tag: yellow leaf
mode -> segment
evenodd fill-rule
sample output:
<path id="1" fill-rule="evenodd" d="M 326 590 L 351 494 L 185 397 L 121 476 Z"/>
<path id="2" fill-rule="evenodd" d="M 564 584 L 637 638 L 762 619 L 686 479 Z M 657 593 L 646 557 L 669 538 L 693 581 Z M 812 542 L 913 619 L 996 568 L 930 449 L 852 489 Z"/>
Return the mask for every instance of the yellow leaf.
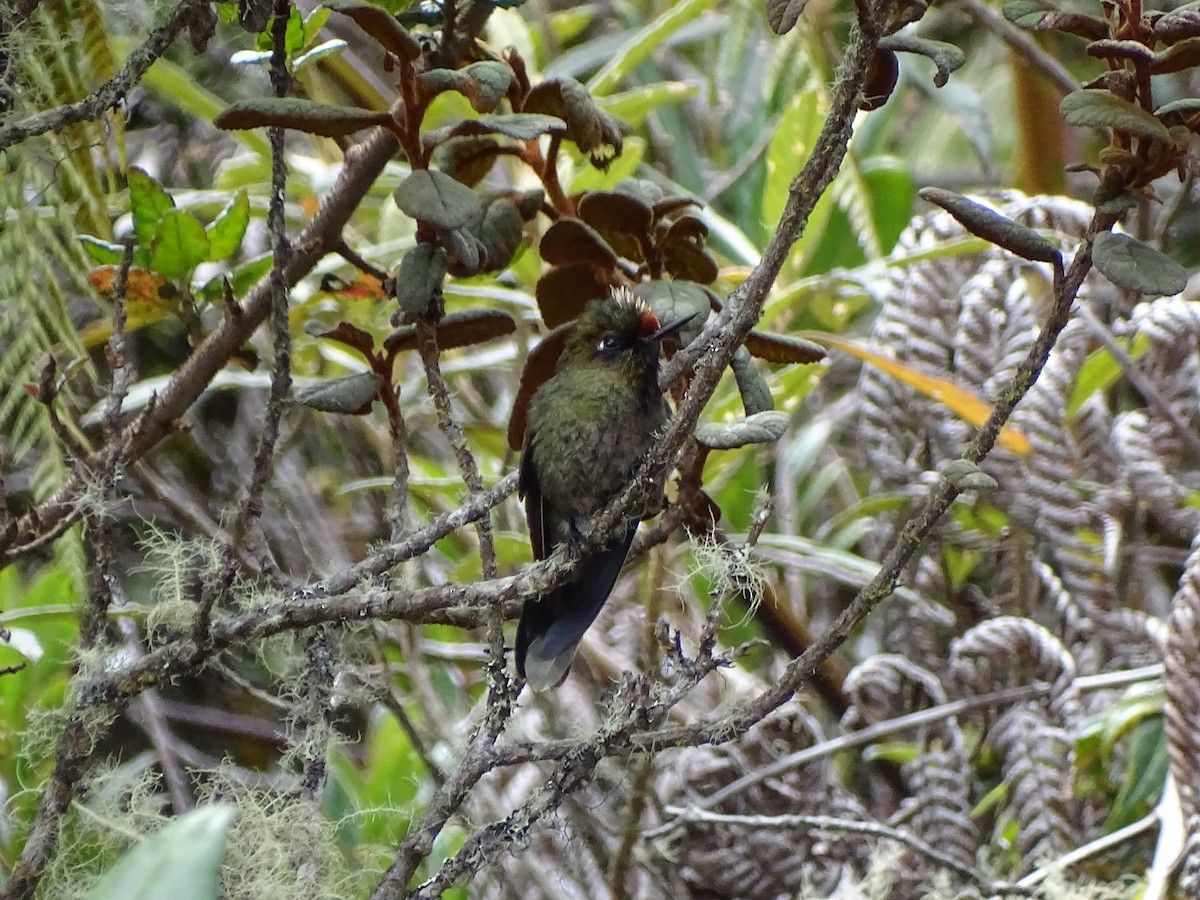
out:
<path id="1" fill-rule="evenodd" d="M 159 274 L 140 267 L 131 267 L 128 273 L 125 298 L 126 318 L 126 332 L 132 332 L 158 321 L 176 312 L 178 299 L 175 287 Z M 88 273 L 88 281 L 102 297 L 110 298 L 118 270 L 117 266 L 101 266 Z M 108 341 L 112 331 L 111 319 L 102 319 L 90 324 L 81 331 L 81 338 L 85 347 L 90 349 Z"/>
<path id="2" fill-rule="evenodd" d="M 993 406 L 976 395 L 954 384 L 947 379 L 920 372 L 900 362 L 864 348 L 850 341 L 824 332 L 805 331 L 800 336 L 829 345 L 869 364 L 940 403 L 976 428 L 982 426 L 993 410 Z M 1015 428 L 1005 424 L 997 440 L 1004 448 L 1021 455 L 1027 455 L 1032 449 L 1029 440 Z"/>

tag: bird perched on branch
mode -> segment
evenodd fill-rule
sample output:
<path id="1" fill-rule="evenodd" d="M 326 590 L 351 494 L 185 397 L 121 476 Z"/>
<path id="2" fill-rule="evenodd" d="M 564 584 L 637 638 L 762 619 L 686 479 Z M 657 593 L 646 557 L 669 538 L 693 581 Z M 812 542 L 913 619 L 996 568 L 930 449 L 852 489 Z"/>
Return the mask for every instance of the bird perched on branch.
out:
<path id="1" fill-rule="evenodd" d="M 692 317 L 662 325 L 645 302 L 620 288 L 607 299 L 592 301 L 572 327 L 554 373 L 536 392 L 530 404 L 519 475 L 519 491 L 524 501 L 535 559 L 544 560 L 561 544 L 582 540 L 582 526 L 629 485 L 633 471 L 667 421 L 670 411 L 658 385 L 660 351 L 663 340 L 677 333 Z M 599 613 L 620 572 L 637 528 L 637 518 L 630 518 L 606 546 L 581 561 L 569 582 L 525 603 L 517 630 L 516 657 L 518 671 L 536 692 L 556 687 L 565 679 L 581 639 Z"/>

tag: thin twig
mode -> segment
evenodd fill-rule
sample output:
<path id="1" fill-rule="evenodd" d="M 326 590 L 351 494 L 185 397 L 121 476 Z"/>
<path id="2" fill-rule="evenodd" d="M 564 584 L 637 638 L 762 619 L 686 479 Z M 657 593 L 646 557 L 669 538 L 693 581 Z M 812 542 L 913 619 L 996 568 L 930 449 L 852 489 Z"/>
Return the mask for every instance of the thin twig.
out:
<path id="1" fill-rule="evenodd" d="M 1141 834 L 1158 824 L 1160 820 L 1160 810 L 1156 809 L 1138 821 L 1115 831 L 1101 836 L 1081 846 L 1042 866 L 1022 878 L 1016 883 L 1018 887 L 1032 889 L 1051 875 L 1092 856 L 1105 851 Z"/>
<path id="2" fill-rule="evenodd" d="M 273 263 L 269 278 L 271 297 L 271 324 L 274 358 L 270 390 L 264 424 L 254 458 L 252 474 L 238 527 L 233 528 L 233 540 L 238 543 L 241 529 L 253 525 L 261 516 L 264 491 L 269 480 L 284 407 L 291 388 L 291 339 L 288 315 L 289 301 L 286 276 L 291 250 L 286 230 L 285 207 L 288 170 L 285 155 L 285 130 L 279 127 L 268 128 L 272 165 L 271 192 L 267 221 L 272 243 Z M 270 67 L 270 75 L 274 96 L 281 98 L 287 95 L 290 85 L 286 54 L 286 34 L 291 7 L 290 0 L 276 0 L 271 29 L 273 46 Z"/>
<path id="3" fill-rule="evenodd" d="M 992 894 L 1028 895 L 1033 891 L 1010 884 L 989 882 L 973 869 L 908 833 L 879 823 L 850 820 L 826 816 L 787 814 L 772 816 L 753 816 L 716 813 L 699 809 L 667 806 L 664 812 L 677 817 L 674 824 L 680 827 L 695 823 L 739 825 L 757 829 L 816 830 L 868 835 L 898 842 Z"/>
<path id="4" fill-rule="evenodd" d="M 302 733 L 299 743 L 302 750 L 300 790 L 301 796 L 310 801 L 318 801 L 326 781 L 326 752 L 333 729 L 332 689 L 336 671 L 335 648 L 328 629 L 318 627 L 311 635 L 306 649 L 307 665 L 303 682 L 303 697 L 297 707 L 301 712 L 296 721 Z"/>
<path id="5" fill-rule="evenodd" d="M 193 808 L 194 804 L 188 779 L 181 765 L 177 739 L 170 729 L 161 698 L 156 690 L 149 689 L 139 696 L 130 707 L 136 711 L 139 726 L 143 728 L 150 740 L 165 781 L 174 812 L 179 815 Z M 125 639 L 126 648 L 135 660 L 145 654 L 135 621 L 127 617 L 119 617 L 118 625 Z"/>
<path id="6" fill-rule="evenodd" d="M 185 0 L 174 7 L 163 24 L 149 35 L 146 41 L 131 53 L 121 71 L 99 88 L 81 101 L 39 113 L 0 128 L 0 153 L 29 138 L 77 123 L 94 119 L 121 103 L 132 88 L 138 84 L 148 69 L 192 22 L 198 11 L 207 8 L 209 4 L 203 0 Z"/>
<path id="7" fill-rule="evenodd" d="M 382 283 L 389 277 L 389 273 L 372 264 L 355 251 L 343 240 L 338 242 L 332 250 L 361 272 L 371 275 Z"/>
<path id="8" fill-rule="evenodd" d="M 451 394 L 441 371 L 435 329 L 430 323 L 423 321 L 417 323 L 417 332 L 419 352 L 426 372 L 428 389 L 436 410 L 439 428 L 453 449 L 459 470 L 471 495 L 477 495 L 483 492 L 482 480 L 478 466 L 465 435 L 453 416 Z M 476 529 L 479 534 L 483 577 L 494 578 L 497 572 L 493 533 L 489 518 L 483 517 L 476 522 Z"/>

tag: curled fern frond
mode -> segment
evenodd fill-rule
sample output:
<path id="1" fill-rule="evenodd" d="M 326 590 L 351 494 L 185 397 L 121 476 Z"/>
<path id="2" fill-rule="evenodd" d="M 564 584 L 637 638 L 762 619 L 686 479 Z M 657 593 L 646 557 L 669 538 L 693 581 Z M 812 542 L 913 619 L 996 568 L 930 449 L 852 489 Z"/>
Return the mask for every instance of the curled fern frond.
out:
<path id="1" fill-rule="evenodd" d="M 1198 539 L 1188 560 L 1175 597 L 1167 626 L 1163 681 L 1166 697 L 1164 710 L 1166 735 L 1171 770 L 1177 785 L 1184 815 L 1188 820 L 1200 815 L 1200 539 Z"/>
<path id="2" fill-rule="evenodd" d="M 690 886 L 723 896 L 764 898 L 795 894 L 807 885 L 828 893 L 838 882 L 846 865 L 860 872 L 867 866 L 867 847 L 845 835 L 755 829 L 741 824 L 690 823 L 672 851 L 680 878 Z M 696 804 L 744 776 L 813 741 L 819 733 L 815 720 L 793 705 L 751 729 L 740 741 L 718 747 L 698 748 L 681 752 L 674 768 L 680 779 L 673 795 L 675 805 L 685 807 Z M 714 812 L 756 816 L 787 815 L 828 815 L 865 822 L 871 818 L 859 802 L 834 779 L 825 763 L 815 763 L 755 783 L 712 806 Z"/>
<path id="3" fill-rule="evenodd" d="M 969 696 L 1043 681 L 1050 686 L 1048 710 L 1055 724 L 1066 726 L 1073 724 L 1078 703 L 1078 691 L 1074 684 L 1076 669 L 1074 659 L 1058 639 L 1045 628 L 1029 619 L 1005 616 L 982 622 L 953 642 L 951 648 L 950 673 L 959 693 Z"/>

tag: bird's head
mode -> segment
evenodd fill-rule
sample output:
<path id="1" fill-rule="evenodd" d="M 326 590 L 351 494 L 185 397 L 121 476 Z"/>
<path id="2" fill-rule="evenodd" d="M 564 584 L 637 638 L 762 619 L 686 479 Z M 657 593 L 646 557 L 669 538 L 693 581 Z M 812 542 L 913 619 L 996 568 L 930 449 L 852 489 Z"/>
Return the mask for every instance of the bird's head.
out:
<path id="1" fill-rule="evenodd" d="M 691 320 L 691 316 L 663 325 L 645 301 L 623 288 L 618 288 L 607 298 L 590 302 L 573 326 L 559 363 L 559 369 L 569 366 L 601 367 L 638 374 L 657 371 L 661 342 L 676 333 Z"/>

